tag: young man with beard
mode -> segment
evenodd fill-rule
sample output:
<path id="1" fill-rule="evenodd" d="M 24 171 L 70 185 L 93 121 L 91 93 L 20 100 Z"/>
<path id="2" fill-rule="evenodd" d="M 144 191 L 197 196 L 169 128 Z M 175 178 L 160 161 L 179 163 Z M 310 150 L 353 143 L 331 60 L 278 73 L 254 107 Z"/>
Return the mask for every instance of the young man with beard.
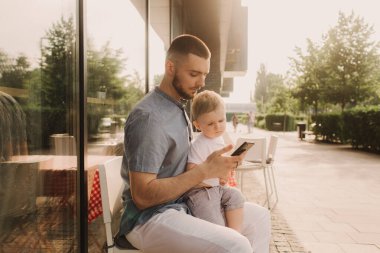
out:
<path id="1" fill-rule="evenodd" d="M 242 160 L 244 155 L 233 157 L 222 155 L 232 149 L 231 144 L 211 154 L 206 161 L 196 166 L 191 170 L 185 171 L 192 133 L 192 128 L 184 108 L 186 100 L 192 99 L 199 89 L 205 86 L 205 78 L 209 72 L 211 54 L 205 43 L 195 36 L 189 35 L 181 35 L 173 40 L 167 53 L 165 65 L 165 75 L 160 85 L 142 99 L 129 115 L 125 127 L 124 147 L 125 151 L 121 173 L 127 184 L 123 194 L 123 203 L 125 207 L 120 226 L 120 234 L 125 236 L 135 247 L 147 252 L 167 253 L 172 252 L 180 253 L 191 252 L 213 252 L 218 253 L 229 252 L 238 253 L 253 252 L 264 253 L 269 252 L 270 230 L 270 216 L 268 210 L 252 203 L 244 203 L 244 220 L 241 234 L 229 228 L 217 225 L 197 218 L 190 215 L 187 207 L 183 200 L 182 195 L 205 179 L 214 178 L 227 179 L 229 172 L 235 168 Z"/>

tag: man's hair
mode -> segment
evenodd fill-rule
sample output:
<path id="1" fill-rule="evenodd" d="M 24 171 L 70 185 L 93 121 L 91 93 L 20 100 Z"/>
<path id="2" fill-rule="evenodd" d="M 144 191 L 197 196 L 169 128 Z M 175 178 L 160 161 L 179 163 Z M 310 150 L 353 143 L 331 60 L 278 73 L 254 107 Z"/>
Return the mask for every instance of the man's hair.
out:
<path id="1" fill-rule="evenodd" d="M 207 113 L 211 112 L 215 110 L 221 106 L 224 108 L 224 102 L 221 96 L 217 93 L 213 91 L 208 90 L 204 90 L 196 95 L 193 100 L 191 108 L 192 120 L 197 120 L 198 117 L 205 113 Z"/>
<path id="2" fill-rule="evenodd" d="M 173 60 L 175 57 L 180 56 L 186 56 L 189 54 L 193 54 L 197 56 L 201 57 L 205 59 L 209 59 L 211 56 L 210 50 L 207 46 L 202 40 L 195 36 L 187 34 L 183 34 L 175 38 L 172 42 L 168 50 L 166 55 L 167 59 L 169 59 Z"/>

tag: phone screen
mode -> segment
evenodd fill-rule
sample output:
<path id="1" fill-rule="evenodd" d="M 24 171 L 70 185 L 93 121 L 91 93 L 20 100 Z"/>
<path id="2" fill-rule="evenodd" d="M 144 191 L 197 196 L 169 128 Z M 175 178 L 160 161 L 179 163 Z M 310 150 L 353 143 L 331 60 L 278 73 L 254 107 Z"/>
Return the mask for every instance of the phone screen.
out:
<path id="1" fill-rule="evenodd" d="M 237 156 L 241 154 L 251 148 L 254 144 L 254 143 L 245 142 L 235 150 L 231 155 L 232 156 Z"/>

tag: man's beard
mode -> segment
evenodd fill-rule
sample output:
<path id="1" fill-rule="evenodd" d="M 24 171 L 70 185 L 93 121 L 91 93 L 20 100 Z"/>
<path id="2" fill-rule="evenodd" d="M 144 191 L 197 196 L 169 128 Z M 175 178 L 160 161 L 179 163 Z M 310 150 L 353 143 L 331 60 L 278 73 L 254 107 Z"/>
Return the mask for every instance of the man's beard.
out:
<path id="1" fill-rule="evenodd" d="M 175 75 L 172 84 L 174 88 L 179 95 L 182 99 L 189 100 L 193 98 L 194 96 L 194 95 L 186 93 L 182 86 L 179 85 L 180 83 L 179 79 L 176 73 Z"/>

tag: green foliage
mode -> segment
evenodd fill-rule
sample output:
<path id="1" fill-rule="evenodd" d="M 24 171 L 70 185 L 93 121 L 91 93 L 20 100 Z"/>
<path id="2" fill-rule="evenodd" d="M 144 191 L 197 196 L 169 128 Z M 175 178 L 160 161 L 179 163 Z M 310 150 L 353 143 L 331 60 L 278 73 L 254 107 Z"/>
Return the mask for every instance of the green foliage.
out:
<path id="1" fill-rule="evenodd" d="M 326 58 L 326 67 L 328 71 L 328 80 L 325 87 L 326 93 L 326 97 L 330 103 L 341 105 L 342 111 L 347 105 L 355 106 L 369 98 L 374 91 L 376 80 L 376 71 L 378 71 L 378 44 L 370 40 L 373 33 L 373 28 L 366 24 L 362 18 L 356 17 L 353 12 L 347 16 L 340 12 L 337 25 L 328 31 L 324 43 L 323 52 Z"/>
<path id="2" fill-rule="evenodd" d="M 75 71 L 75 32 L 72 18 L 67 19 L 61 18 L 58 22 L 54 23 L 41 40 L 41 85 L 40 89 L 41 109 L 44 113 L 41 119 L 41 126 L 44 130 L 43 134 L 47 136 L 42 136 L 45 138 L 50 135 L 56 133 L 68 133 L 72 134 L 72 130 L 71 122 L 74 122 L 72 110 L 74 110 L 72 102 L 75 84 L 74 86 L 75 79 L 74 75 Z M 48 141 L 45 139 L 42 145 L 47 145 Z"/>
<path id="3" fill-rule="evenodd" d="M 129 114 L 129 113 L 137 102 L 141 100 L 145 94 L 142 90 L 141 88 L 136 85 L 132 84 L 129 84 L 125 89 L 125 93 L 123 97 L 121 98 L 120 103 L 119 113 L 125 116 Z"/>
<path id="4" fill-rule="evenodd" d="M 271 131 L 291 131 L 295 130 L 295 120 L 294 116 L 287 114 L 267 114 L 265 117 L 265 128 Z"/>
<path id="5" fill-rule="evenodd" d="M 357 107 L 347 110 L 342 113 L 326 113 L 318 115 L 312 118 L 316 123 L 314 131 L 318 137 L 330 142 L 350 143 L 352 147 L 366 150 L 378 153 L 380 153 L 380 106 L 367 106 L 365 107 Z"/>
<path id="6" fill-rule="evenodd" d="M 4 86 L 14 88 L 24 88 L 26 85 L 31 73 L 30 68 L 30 64 L 26 56 L 21 55 L 14 59 L 10 58 L 6 53 L 0 50 L 0 86 Z"/>
<path id="7" fill-rule="evenodd" d="M 260 69 L 257 74 L 254 97 L 256 101 L 256 104 L 260 113 L 285 113 L 290 111 L 294 113 L 298 110 L 296 105 L 296 101 L 292 98 L 288 88 L 285 86 L 283 76 L 271 73 L 267 73 L 265 65 L 261 64 Z"/>
<path id="8" fill-rule="evenodd" d="M 285 113 L 297 114 L 299 110 L 298 109 L 297 100 L 292 97 L 291 92 L 291 91 L 284 86 L 278 86 L 271 96 L 271 98 L 266 107 L 267 107 L 266 112 L 269 113 L 282 113 L 287 114 Z"/>
<path id="9" fill-rule="evenodd" d="M 315 134 L 322 138 L 323 140 L 331 142 L 344 142 L 343 133 L 343 125 L 342 114 L 340 113 L 324 113 L 326 114 L 321 114 L 317 115 L 312 118 L 315 123 L 315 126 L 313 130 Z"/>
<path id="10" fill-rule="evenodd" d="M 90 45 L 87 53 L 88 71 L 88 97 L 98 97 L 98 92 L 106 92 L 106 98 L 110 98 L 116 100 L 120 99 L 125 95 L 124 85 L 127 81 L 128 76 L 122 76 L 121 74 L 125 67 L 126 59 L 122 58 L 122 50 L 114 50 L 109 47 L 109 42 L 98 51 L 94 50 Z"/>
<path id="11" fill-rule="evenodd" d="M 264 64 L 262 64 L 260 65 L 260 69 L 261 70 L 257 71 L 257 75 L 255 85 L 255 90 L 254 97 L 257 103 L 261 103 L 264 104 L 267 102 L 268 98 L 268 92 L 267 90 L 269 85 L 267 79 L 267 72 L 266 68 Z"/>
<path id="12" fill-rule="evenodd" d="M 56 123 L 62 122 L 62 117 L 65 113 L 65 108 L 37 107 L 30 105 L 25 107 L 23 109 L 26 115 L 27 123 L 28 128 L 26 128 L 28 139 L 28 149 L 32 151 L 34 150 L 38 150 L 44 147 L 46 148 L 50 145 L 49 140 L 50 142 L 49 136 L 53 133 L 64 133 L 61 126 Z"/>
<path id="13" fill-rule="evenodd" d="M 304 56 L 300 48 L 296 48 L 297 56 L 298 54 L 299 59 L 292 58 L 294 70 L 298 76 L 296 82 L 296 86 L 292 92 L 293 96 L 299 99 L 301 107 L 305 109 L 311 107 L 315 113 L 318 112 L 319 104 L 323 102 L 323 96 L 322 91 L 324 84 L 326 81 L 326 73 L 325 69 L 323 65 L 324 60 L 322 55 L 318 46 L 314 44 L 311 40 L 308 40 L 307 52 Z"/>
<path id="14" fill-rule="evenodd" d="M 41 102 L 43 106 L 54 108 L 65 108 L 68 112 L 69 108 L 68 104 L 74 86 L 75 60 L 75 34 L 72 17 L 67 20 L 61 17 L 60 21 L 55 23 L 47 32 L 41 43 L 41 53 L 42 57 L 41 62 L 41 74 L 42 80 L 41 93 Z M 60 122 L 63 127 L 66 125 L 65 120 L 65 115 L 61 115 L 63 120 Z"/>
<path id="15" fill-rule="evenodd" d="M 374 106 L 370 107 L 360 107 L 354 108 L 343 113 L 344 130 L 344 135 L 346 140 L 355 148 L 361 148 L 377 152 L 380 152 L 380 106 Z"/>
<path id="16" fill-rule="evenodd" d="M 29 91 L 29 95 L 26 104 L 30 107 L 37 107 L 41 105 L 41 92 L 40 94 L 41 86 L 41 69 L 37 68 L 34 68 L 30 73 L 30 75 L 25 88 Z"/>
<path id="17" fill-rule="evenodd" d="M 339 13 L 338 23 L 335 27 L 331 28 L 323 38 L 323 44 L 319 46 L 309 40 L 306 54 L 303 54 L 300 49 L 296 49 L 298 59 L 292 59 L 293 63 L 293 71 L 296 77 L 295 81 L 296 87 L 293 91 L 293 96 L 300 100 L 301 104 L 306 107 L 312 107 L 315 115 L 322 108 L 328 109 L 333 107 L 325 105 L 332 105 L 339 104 L 342 110 L 348 107 L 353 107 L 360 104 L 374 103 L 379 97 L 375 91 L 379 88 L 380 74 L 378 49 L 380 44 L 371 40 L 373 32 L 373 28 L 366 24 L 362 18 L 356 17 L 354 13 L 347 15 Z"/>

